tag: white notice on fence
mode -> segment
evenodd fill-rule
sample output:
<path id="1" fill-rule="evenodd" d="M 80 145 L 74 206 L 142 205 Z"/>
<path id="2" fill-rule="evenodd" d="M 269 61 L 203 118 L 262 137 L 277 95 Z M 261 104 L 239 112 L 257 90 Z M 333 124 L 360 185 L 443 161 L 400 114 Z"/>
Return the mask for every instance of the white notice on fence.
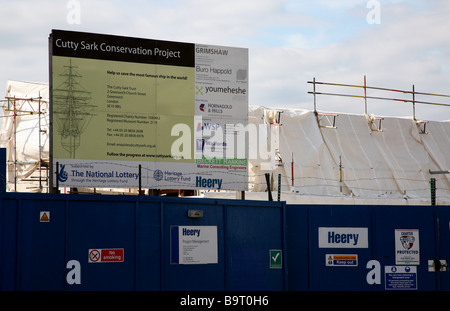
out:
<path id="1" fill-rule="evenodd" d="M 319 227 L 318 232 L 319 248 L 368 248 L 368 228 L 362 227 L 363 228 L 347 227 Z"/>
<path id="2" fill-rule="evenodd" d="M 419 229 L 395 229 L 395 245 L 396 265 L 420 265 L 420 256 L 419 233 Z"/>
<path id="3" fill-rule="evenodd" d="M 218 259 L 217 226 L 171 226 L 171 264 L 213 264 L 218 263 Z"/>

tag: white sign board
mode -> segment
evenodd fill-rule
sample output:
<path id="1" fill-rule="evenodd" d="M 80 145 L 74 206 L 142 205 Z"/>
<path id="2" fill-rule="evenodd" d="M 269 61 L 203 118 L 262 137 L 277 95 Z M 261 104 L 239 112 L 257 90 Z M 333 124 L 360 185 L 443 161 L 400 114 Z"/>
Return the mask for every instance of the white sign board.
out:
<path id="1" fill-rule="evenodd" d="M 319 248 L 368 248 L 368 228 L 340 227 L 318 227 L 319 243 Z"/>
<path id="2" fill-rule="evenodd" d="M 419 233 L 419 229 L 395 229 L 395 249 L 396 265 L 420 265 L 420 256 Z"/>
<path id="3" fill-rule="evenodd" d="M 218 258 L 217 226 L 170 226 L 170 251 L 171 249 L 170 260 L 170 264 L 218 264 Z"/>

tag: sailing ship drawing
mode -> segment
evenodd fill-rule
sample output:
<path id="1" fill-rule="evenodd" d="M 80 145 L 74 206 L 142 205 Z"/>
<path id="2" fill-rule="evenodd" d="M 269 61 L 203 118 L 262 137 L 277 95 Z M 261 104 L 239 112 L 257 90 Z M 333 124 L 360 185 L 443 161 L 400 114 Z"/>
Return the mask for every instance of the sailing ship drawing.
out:
<path id="1" fill-rule="evenodd" d="M 67 65 L 66 64 L 63 71 L 59 76 L 63 78 L 63 82 L 53 89 L 53 119 L 61 139 L 61 147 L 69 153 L 69 158 L 75 159 L 76 151 L 80 146 L 81 142 L 81 136 L 91 120 L 93 115 L 93 111 L 96 106 L 91 104 L 91 92 L 87 91 L 80 83 L 82 77 L 77 70 L 79 68 L 70 59 Z"/>

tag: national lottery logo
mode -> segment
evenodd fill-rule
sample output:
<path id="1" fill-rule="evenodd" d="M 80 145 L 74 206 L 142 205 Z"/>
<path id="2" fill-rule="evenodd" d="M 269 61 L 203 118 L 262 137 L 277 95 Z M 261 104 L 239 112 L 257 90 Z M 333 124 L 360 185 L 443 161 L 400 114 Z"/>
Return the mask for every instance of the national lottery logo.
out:
<path id="1" fill-rule="evenodd" d="M 58 176 L 58 180 L 61 182 L 66 182 L 68 178 L 68 174 L 65 170 L 65 165 L 61 164 L 60 163 L 60 167 Z"/>
<path id="2" fill-rule="evenodd" d="M 153 176 L 156 181 L 161 181 L 163 179 L 163 175 L 164 175 L 162 171 L 158 169 L 159 170 L 155 170 Z"/>

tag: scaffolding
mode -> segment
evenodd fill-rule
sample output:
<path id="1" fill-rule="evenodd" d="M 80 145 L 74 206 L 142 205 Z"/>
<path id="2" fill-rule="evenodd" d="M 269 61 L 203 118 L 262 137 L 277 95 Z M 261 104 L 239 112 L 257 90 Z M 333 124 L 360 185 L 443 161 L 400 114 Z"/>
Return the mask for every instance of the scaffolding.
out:
<path id="1" fill-rule="evenodd" d="M 257 122 L 262 122 L 279 132 L 280 137 L 284 137 L 274 150 L 275 157 L 273 176 L 281 173 L 284 186 L 308 195 L 318 195 L 322 198 L 332 195 L 363 198 L 366 193 L 372 194 L 385 188 L 374 188 L 369 179 L 361 179 L 357 172 L 351 165 L 351 158 L 341 158 L 349 148 L 344 148 L 335 154 L 331 154 L 336 148 L 328 148 L 329 152 L 322 153 L 322 159 L 310 151 L 319 150 L 330 143 L 334 143 L 335 136 L 351 128 L 353 124 L 344 124 L 342 120 L 357 121 L 359 126 L 368 121 L 372 134 L 366 135 L 364 131 L 357 132 L 358 136 L 367 139 L 387 136 L 394 131 L 405 131 L 400 127 L 393 127 L 390 118 L 377 117 L 368 114 L 368 100 L 387 100 L 404 102 L 412 105 L 413 111 L 412 121 L 403 119 L 401 123 L 403 127 L 410 122 L 414 129 L 416 124 L 419 134 L 429 134 L 420 136 L 424 141 L 428 139 L 429 143 L 447 133 L 448 122 L 431 122 L 427 129 L 428 121 L 418 120 L 415 113 L 415 104 L 446 106 L 450 105 L 428 101 L 417 101 L 416 95 L 436 96 L 449 99 L 450 95 L 416 92 L 414 87 L 408 91 L 368 86 L 365 77 L 363 85 L 358 85 L 318 82 L 315 78 L 307 83 L 313 83 L 313 92 L 307 92 L 314 95 L 314 111 L 309 110 L 299 113 L 288 110 L 254 108 L 249 110 L 249 116 Z M 0 101 L 3 108 L 1 140 L 2 146 L 8 148 L 8 179 L 9 191 L 48 191 L 49 183 L 49 105 L 48 84 L 36 84 L 24 85 L 13 81 L 9 86 L 5 99 Z M 318 112 L 317 107 L 317 99 L 318 95 L 345 96 L 363 99 L 365 119 L 360 116 L 350 117 L 344 113 Z M 423 166 L 419 173 L 427 172 L 448 171 L 447 151 L 448 145 L 439 144 L 422 147 L 425 152 L 434 152 L 441 160 L 442 165 Z M 262 178 L 266 172 L 257 167 L 261 161 L 258 159 L 250 162 L 254 168 L 249 179 L 249 188 L 256 192 L 266 188 L 266 183 Z M 321 85 L 326 86 L 352 88 L 362 92 L 356 95 L 316 91 Z M 290 145 L 305 144 L 305 140 L 298 139 L 297 135 L 290 137 L 289 133 L 297 130 L 296 125 L 304 132 L 311 144 L 299 149 L 290 149 Z M 372 96 L 371 91 L 397 92 L 411 97 L 406 98 L 397 98 L 386 96 Z M 130 189 L 118 191 L 104 189 L 104 193 L 125 194 L 138 194 Z M 438 182 L 441 191 L 449 191 L 448 180 L 443 177 Z M 382 185 L 386 184 L 385 179 L 389 171 L 379 171 L 380 178 L 374 180 Z M 79 188 L 77 193 L 100 193 L 100 189 Z M 399 176 L 394 181 L 407 182 L 415 182 L 416 177 L 405 177 Z M 406 197 L 418 189 L 423 192 L 422 185 L 414 187 L 401 186 L 408 190 Z M 384 140 L 379 139 L 380 148 L 390 148 Z M 23 157 L 23 153 L 31 153 L 30 148 L 34 148 L 32 158 Z M 32 122 L 24 125 L 23 120 L 32 118 Z M 369 166 L 368 174 L 376 171 L 373 167 Z M 309 166 L 305 166 L 305 159 L 312 161 Z M 62 123 L 71 119 L 61 116 Z M 78 118 L 89 114 L 78 112 Z M 309 154 L 299 154 L 303 150 L 309 150 Z M 342 142 L 351 138 L 341 136 Z M 356 173 L 355 177 L 349 177 L 349 173 Z M 386 185 L 386 192 L 393 190 Z M 73 69 L 73 64 L 69 64 L 68 69 Z M 64 94 L 56 92 L 62 99 Z M 439 132 L 436 124 L 443 128 Z M 335 185 L 340 191 L 334 191 Z M 411 140 L 411 145 L 418 142 Z M 383 199 L 389 195 L 382 194 Z M 332 174 L 339 172 L 338 177 Z M 29 187 L 25 190 L 26 181 Z M 89 94 L 83 93 L 83 98 Z"/>
<path id="2" fill-rule="evenodd" d="M 313 85 L 313 91 L 308 92 L 308 94 L 313 94 L 313 104 L 314 112 L 317 117 L 319 126 L 326 128 L 336 128 L 336 120 L 337 114 L 319 112 L 317 109 L 317 102 L 316 95 L 323 95 L 359 98 L 364 99 L 364 115 L 369 116 L 368 111 L 368 99 L 375 100 L 382 100 L 411 103 L 412 111 L 412 118 L 416 123 L 421 134 L 426 134 L 426 126 L 429 121 L 423 120 L 418 120 L 416 116 L 416 104 L 430 105 L 450 107 L 450 104 L 434 102 L 435 101 L 420 101 L 416 99 L 416 95 L 429 96 L 433 96 L 443 98 L 450 98 L 450 95 L 420 92 L 415 91 L 415 85 L 412 85 L 412 90 L 401 90 L 388 88 L 369 86 L 367 84 L 366 76 L 364 76 L 363 85 L 359 85 L 336 83 L 324 82 L 316 81 L 315 76 L 312 81 L 306 81 Z M 334 93 L 324 92 L 316 92 L 316 86 L 318 85 L 338 87 L 355 88 L 363 89 L 363 94 L 359 95 L 351 94 Z M 410 99 L 379 96 L 367 96 L 367 90 L 374 90 L 378 91 L 399 93 L 412 95 Z M 381 121 L 385 119 L 381 117 L 370 116 L 368 117 L 371 129 L 374 131 L 382 131 L 381 126 Z"/>
<path id="3" fill-rule="evenodd" d="M 44 149 L 47 142 L 43 135 L 48 135 L 48 99 L 41 96 L 41 91 L 37 89 L 37 94 L 21 96 L 17 96 L 11 93 L 11 85 L 9 85 L 5 99 L 1 100 L 3 109 L 2 122 L 2 145 L 8 149 L 7 156 L 7 163 L 8 171 L 7 176 L 10 187 L 9 191 L 19 191 L 19 183 L 31 184 L 26 187 L 28 191 L 33 191 L 42 192 L 48 190 L 48 171 L 49 165 L 47 153 Z M 37 142 L 37 148 L 32 147 L 34 156 L 24 156 L 18 153 L 29 153 L 30 148 L 21 141 L 25 136 L 28 141 L 35 145 Z M 42 87 L 48 89 L 47 84 Z"/>

